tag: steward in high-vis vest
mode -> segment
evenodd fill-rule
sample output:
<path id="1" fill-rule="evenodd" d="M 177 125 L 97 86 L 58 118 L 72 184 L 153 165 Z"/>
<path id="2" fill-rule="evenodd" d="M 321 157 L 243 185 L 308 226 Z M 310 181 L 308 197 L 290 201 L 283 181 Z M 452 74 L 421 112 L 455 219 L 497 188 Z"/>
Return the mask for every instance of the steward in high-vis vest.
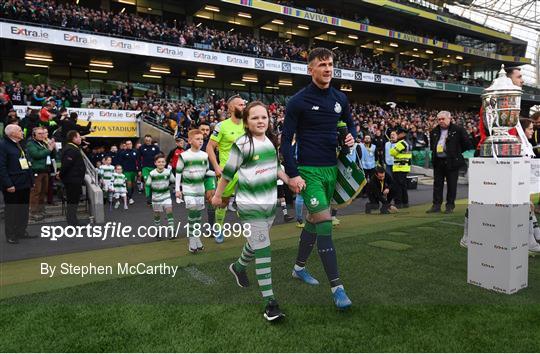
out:
<path id="1" fill-rule="evenodd" d="M 407 174 L 411 171 L 412 152 L 411 145 L 406 139 L 407 131 L 401 127 L 397 128 L 398 141 L 394 147 L 390 149 L 390 153 L 394 158 L 394 163 L 392 170 L 394 177 L 394 185 L 395 189 L 394 196 L 396 207 L 401 208 L 408 208 Z"/>

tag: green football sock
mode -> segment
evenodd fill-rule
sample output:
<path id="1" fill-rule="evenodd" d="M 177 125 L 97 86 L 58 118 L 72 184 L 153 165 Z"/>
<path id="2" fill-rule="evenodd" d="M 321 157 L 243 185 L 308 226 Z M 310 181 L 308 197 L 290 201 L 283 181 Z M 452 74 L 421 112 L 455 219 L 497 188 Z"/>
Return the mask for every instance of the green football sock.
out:
<path id="1" fill-rule="evenodd" d="M 256 276 L 260 291 L 265 301 L 267 302 L 274 299 L 273 289 L 272 288 L 271 265 L 271 250 L 270 246 L 261 249 L 255 250 L 255 258 Z"/>
<path id="2" fill-rule="evenodd" d="M 234 266 L 235 270 L 240 271 L 245 271 L 246 268 L 249 263 L 254 259 L 255 255 L 254 251 L 253 251 L 248 242 L 246 242 L 242 250 L 241 256 L 238 259 L 234 264 Z"/>

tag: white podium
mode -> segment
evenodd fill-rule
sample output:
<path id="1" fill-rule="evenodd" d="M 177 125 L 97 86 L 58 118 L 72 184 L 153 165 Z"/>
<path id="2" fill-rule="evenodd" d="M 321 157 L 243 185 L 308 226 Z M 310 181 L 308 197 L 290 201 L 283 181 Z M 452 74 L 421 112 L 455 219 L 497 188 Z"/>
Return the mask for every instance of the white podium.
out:
<path id="1" fill-rule="evenodd" d="M 468 283 L 499 292 L 512 294 L 526 287 L 528 283 L 528 253 L 530 176 L 531 172 L 530 160 L 522 158 L 472 158 L 469 165 L 469 201 L 468 232 L 469 237 L 468 252 L 468 264 L 467 271 Z"/>

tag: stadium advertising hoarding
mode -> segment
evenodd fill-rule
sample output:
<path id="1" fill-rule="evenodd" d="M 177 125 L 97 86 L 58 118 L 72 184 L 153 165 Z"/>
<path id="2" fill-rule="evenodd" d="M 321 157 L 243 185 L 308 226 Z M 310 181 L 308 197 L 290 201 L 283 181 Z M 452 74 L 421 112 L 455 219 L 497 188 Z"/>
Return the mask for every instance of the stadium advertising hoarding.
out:
<path id="1" fill-rule="evenodd" d="M 260 0 L 221 0 L 223 2 L 275 13 L 288 16 L 348 29 L 368 33 L 379 36 L 421 44 L 428 46 L 455 51 L 462 54 L 466 54 L 503 61 L 516 62 L 527 64 L 531 64 L 531 59 L 519 57 L 498 54 L 480 50 L 429 38 L 387 29 L 352 21 L 291 7 L 267 2 Z M 445 23 L 454 24 L 461 21 L 452 20 L 455 22 L 446 21 Z M 469 24 L 463 23 L 464 25 L 473 26 Z M 513 38 L 508 36 L 509 40 Z"/>
<path id="2" fill-rule="evenodd" d="M 257 58 L 228 53 L 215 52 L 199 49 L 120 39 L 103 36 L 9 23 L 0 22 L 0 37 L 4 38 L 59 45 L 108 51 L 161 58 L 235 67 L 249 69 L 262 70 L 290 74 L 308 75 L 307 65 L 302 63 L 296 63 L 271 59 Z M 480 95 L 483 89 L 478 87 L 422 80 L 363 72 L 345 69 L 337 69 L 336 78 L 354 81 L 397 86 L 447 91 Z M 534 100 L 538 97 L 524 93 L 523 100 Z"/>
<path id="3" fill-rule="evenodd" d="M 115 138 L 126 137 L 139 137 L 139 132 L 137 119 L 136 117 L 141 111 L 123 110 L 90 109 L 80 108 L 67 108 L 68 113 L 76 112 L 78 116 L 78 125 L 85 126 L 90 119 L 95 130 L 87 137 L 111 137 Z M 43 107 L 37 106 L 32 106 L 16 105 L 14 108 L 21 119 L 25 117 L 27 109 L 34 109 L 38 110 Z"/>

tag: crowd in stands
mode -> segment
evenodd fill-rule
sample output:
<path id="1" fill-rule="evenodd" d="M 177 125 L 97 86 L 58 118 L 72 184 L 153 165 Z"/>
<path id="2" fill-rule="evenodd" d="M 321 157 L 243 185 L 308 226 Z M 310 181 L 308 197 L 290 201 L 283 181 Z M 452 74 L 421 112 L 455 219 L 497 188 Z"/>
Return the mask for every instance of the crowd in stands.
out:
<path id="1" fill-rule="evenodd" d="M 89 108 L 118 109 L 129 109 L 140 111 L 142 116 L 165 128 L 175 131 L 177 135 L 185 137 L 189 128 L 196 127 L 202 123 L 206 123 L 212 128 L 218 122 L 227 118 L 227 111 L 225 99 L 208 96 L 205 102 L 196 104 L 190 101 L 178 101 L 170 100 L 170 94 L 165 90 L 159 94 L 148 90 L 143 97 L 133 98 L 133 85 L 125 85 L 113 90 L 108 100 L 92 98 L 85 106 Z M 421 149 L 426 146 L 428 133 L 436 124 L 437 111 L 408 107 L 396 107 L 394 103 L 384 104 L 364 104 L 352 103 L 351 110 L 360 139 L 369 134 L 374 137 L 388 135 L 388 130 L 396 126 L 402 126 L 409 130 L 411 139 L 416 148 Z M 17 119 L 17 114 L 13 109 L 14 105 L 29 105 L 42 107 L 36 116 L 43 122 L 53 119 L 70 107 L 81 107 L 82 96 L 76 84 L 71 89 L 64 85 L 59 88 L 54 88 L 47 84 L 26 85 L 18 80 L 0 84 L 0 121 L 6 124 Z M 473 141 L 477 139 L 478 114 L 461 111 L 452 112 L 456 123 L 465 127 Z M 268 105 L 275 128 L 279 134 L 285 115 L 285 106 L 275 102 Z"/>
<path id="2" fill-rule="evenodd" d="M 77 85 L 73 85 L 73 87 L 68 87 L 64 85 L 55 89 L 51 85 L 44 83 L 35 85 L 31 84 L 25 85 L 20 81 L 12 80 L 6 83 L 0 83 L 0 94 L 5 94 L 9 96 L 9 99 L 12 105 L 22 105 L 43 106 L 49 101 L 54 100 L 57 107 L 61 107 L 68 108 L 68 107 L 79 108 L 82 106 L 82 100 L 83 96 Z"/>
<path id="3" fill-rule="evenodd" d="M 210 28 L 200 23 L 191 25 L 178 21 L 171 24 L 158 19 L 144 18 L 138 15 L 85 8 L 74 3 L 61 4 L 51 0 L 46 1 L 32 0 L 7 0 L 0 7 L 0 18 L 5 18 L 94 32 L 164 42 L 182 46 L 196 46 L 218 51 L 236 52 L 254 56 L 305 62 L 310 47 L 306 44 L 284 39 L 261 37 L 255 38 L 251 33 L 244 33 L 239 29 L 228 31 Z M 336 52 L 336 66 L 381 74 L 395 75 L 417 79 L 441 80 L 452 82 L 479 86 L 484 83 L 480 80 L 466 80 L 461 73 L 452 73 L 447 70 L 431 71 L 422 66 L 417 66 L 410 63 L 397 65 L 381 55 L 376 57 L 366 51 L 342 49 Z M 119 96 L 123 97 L 123 93 L 116 92 Z"/>

